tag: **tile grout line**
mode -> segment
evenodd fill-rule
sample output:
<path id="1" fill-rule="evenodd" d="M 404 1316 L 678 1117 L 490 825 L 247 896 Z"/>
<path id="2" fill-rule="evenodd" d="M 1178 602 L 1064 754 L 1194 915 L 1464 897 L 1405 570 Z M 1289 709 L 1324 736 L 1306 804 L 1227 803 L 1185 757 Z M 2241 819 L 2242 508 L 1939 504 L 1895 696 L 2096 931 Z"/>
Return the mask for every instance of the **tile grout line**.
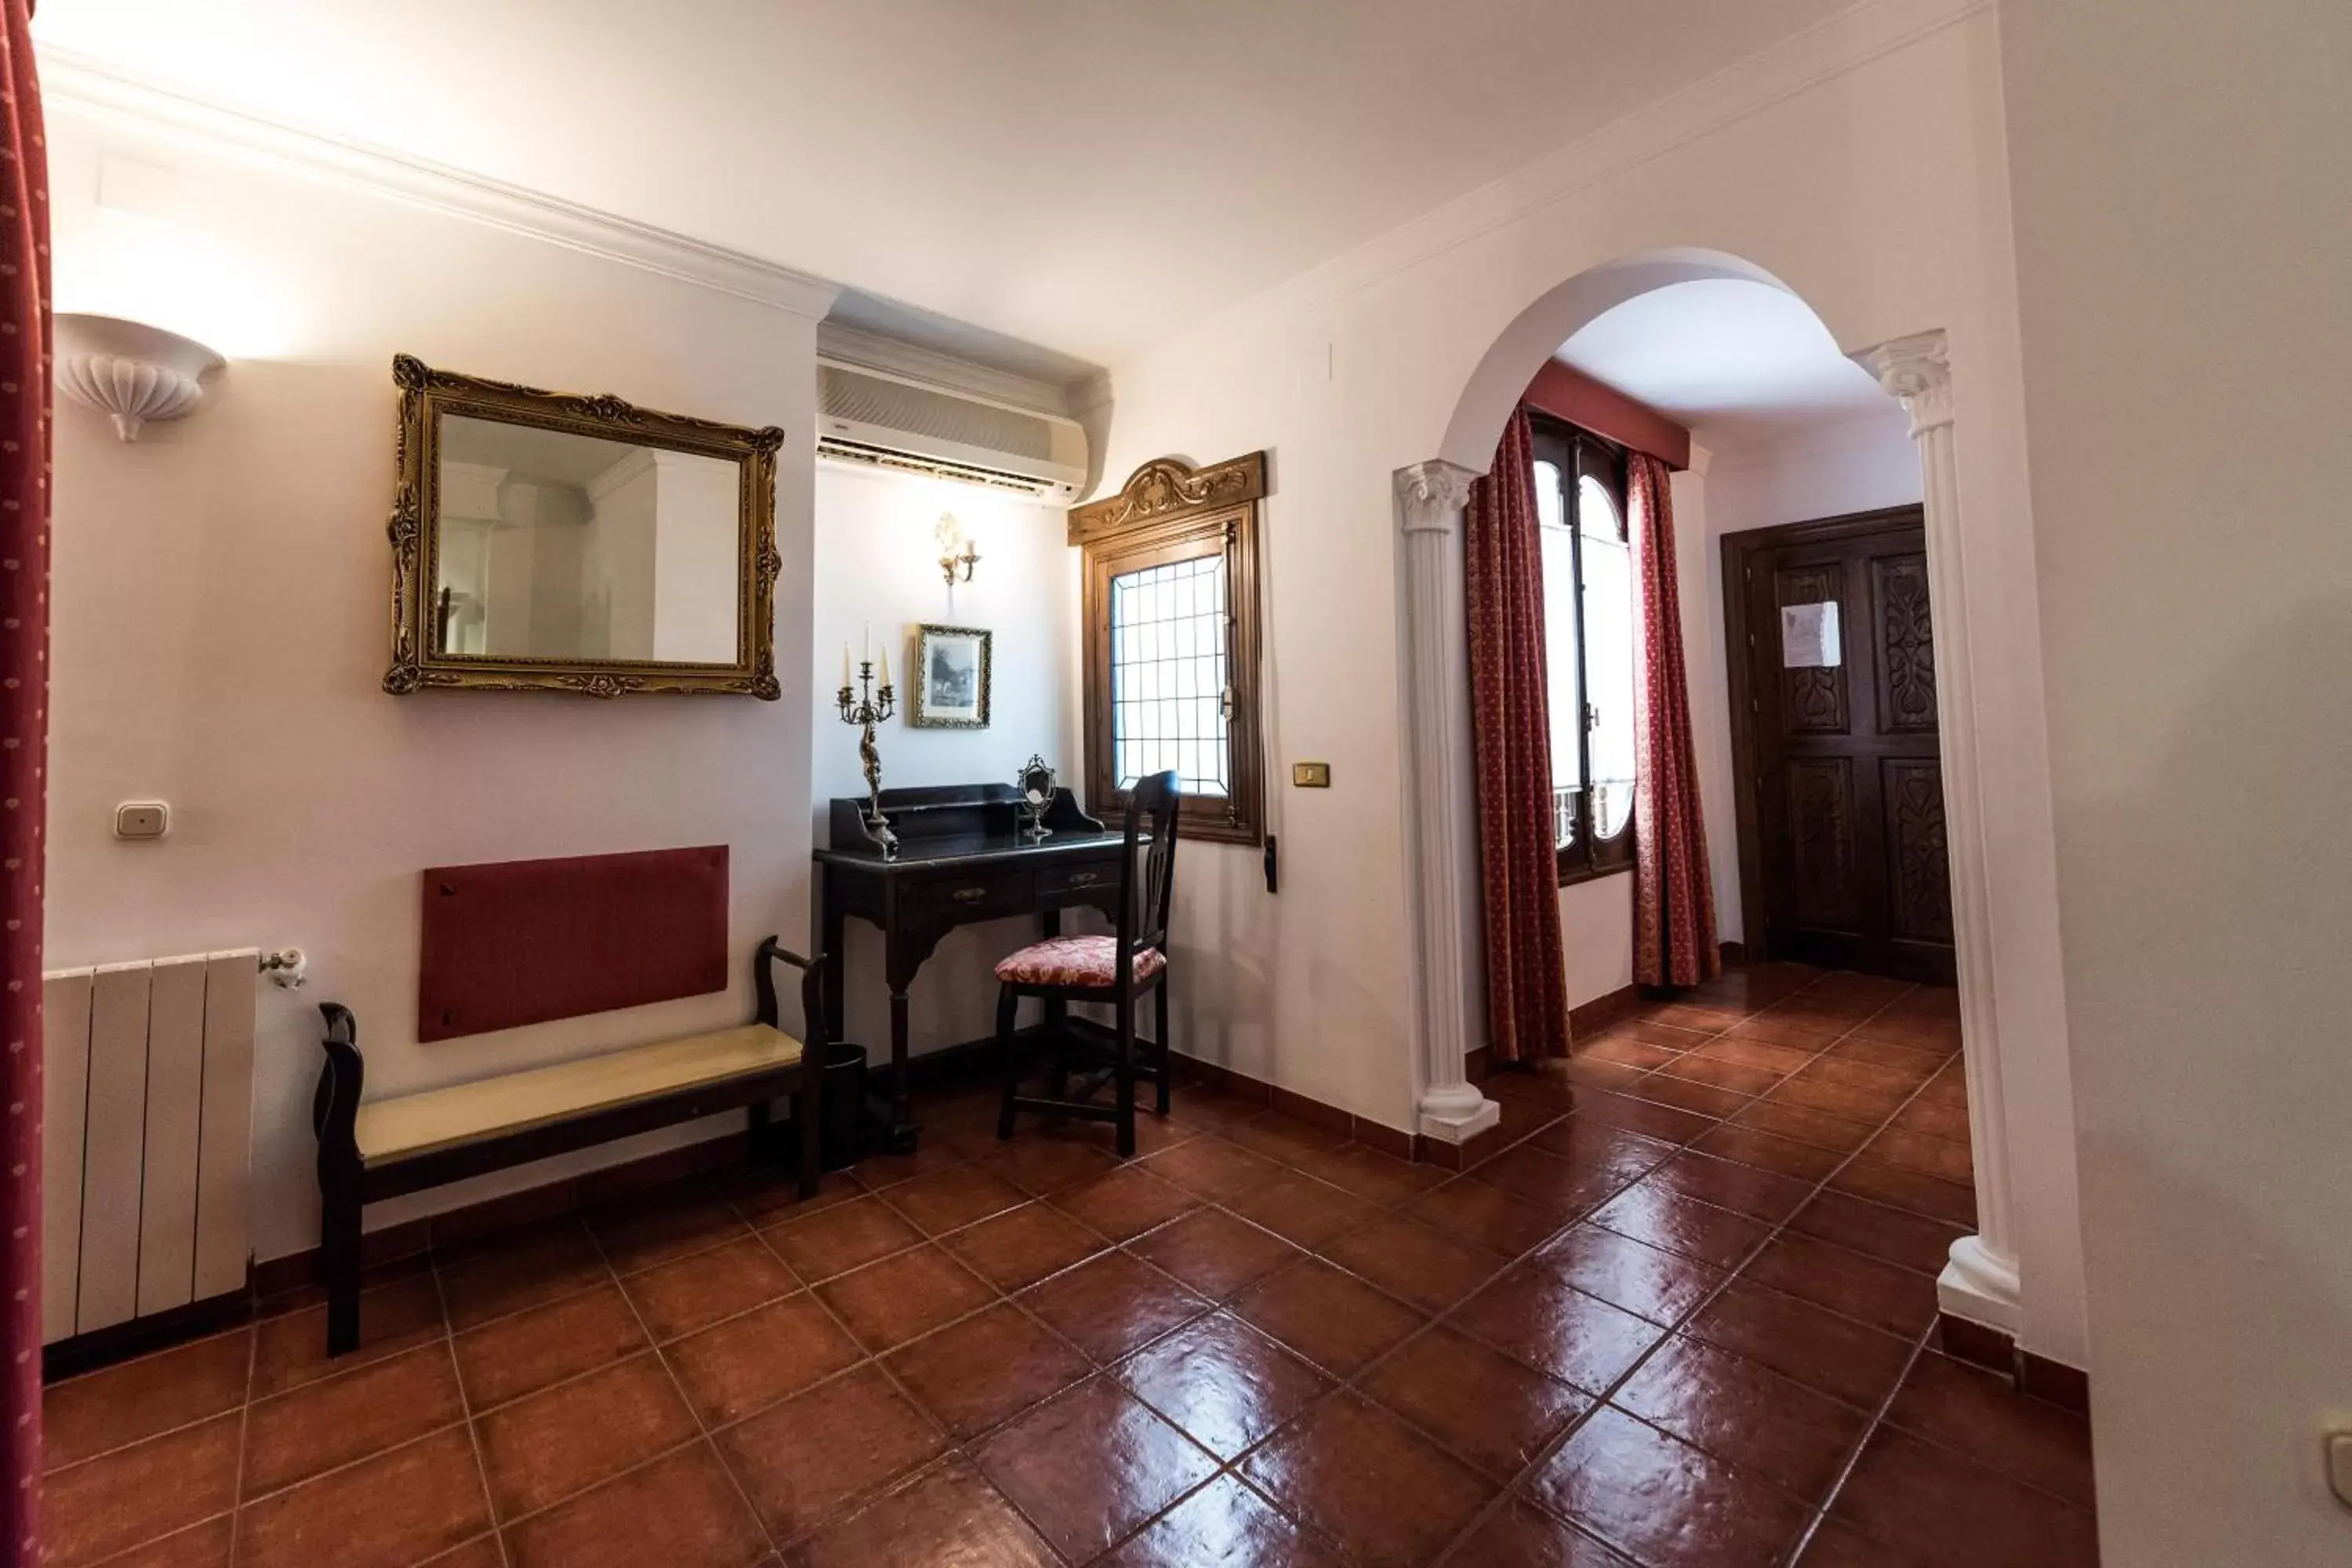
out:
<path id="1" fill-rule="evenodd" d="M 1694 1321 L 1727 1291 L 1741 1275 L 1787 1228 L 1788 1221 L 1827 1188 L 1827 1183 L 1857 1155 L 1850 1154 L 1811 1185 L 1803 1201 L 1791 1207 L 1782 1218 L 1769 1226 L 1765 1235 L 1759 1238 L 1733 1267 L 1724 1271 L 1723 1277 L 1705 1294 L 1688 1309 L 1675 1318 L 1673 1323 L 1666 1328 L 1665 1332 L 1654 1342 L 1610 1384 L 1607 1389 L 1600 1392 L 1592 1405 L 1570 1422 L 1562 1430 L 1541 1446 L 1538 1452 L 1513 1478 L 1494 1499 L 1489 1500 L 1465 1524 L 1462 1531 L 1444 1549 L 1436 1561 L 1442 1563 L 1451 1560 L 1454 1553 L 1459 1551 L 1485 1524 L 1491 1518 L 1502 1510 L 1509 1500 L 1516 1497 L 1523 1499 L 1549 1517 L 1559 1517 L 1540 1503 L 1526 1496 L 1524 1489 L 1528 1482 L 1538 1470 L 1569 1445 L 1599 1411 L 1605 1407 L 1613 1409 L 1619 1408 L 1611 1404 L 1619 1392 L 1647 1365 L 1662 1347 L 1680 1335 L 1684 1326 Z M 1831 1046 L 1825 1046 L 1821 1052 L 1814 1053 L 1816 1060 L 1836 1044 L 1853 1036 L 1864 1026 L 1887 1010 L 1897 998 L 1917 988 L 1914 986 L 1906 989 L 1861 1017 L 1844 1032 L 1834 1037 Z M 1574 1221 L 1556 1231 L 1516 1259 L 1513 1266 L 1531 1256 L 1556 1237 L 1581 1221 Z M 1678 1146 L 1676 1154 L 1660 1163 L 1659 1168 L 1685 1152 L 1694 1152 L 1705 1154 L 1705 1151 L 1696 1150 L 1693 1146 L 1696 1137 L 1702 1137 L 1706 1134 L 1701 1131 L 1693 1139 L 1685 1141 Z M 1890 1113 L 1889 1120 L 1909 1103 L 1910 1099 L 1925 1089 L 1927 1083 L 1924 1082 L 1915 1088 L 1911 1096 L 1907 1096 L 1902 1105 Z M 1812 983 L 1778 1000 L 1787 1001 L 1819 984 L 1822 977 L 1817 977 Z M 1719 1038 L 1727 1034 L 1728 1028 L 1737 1026 L 1737 1022 L 1745 1021 L 1745 1016 L 1757 1016 L 1750 1013 L 1709 1038 Z M 1783 1495 L 1790 1495 L 1784 1488 L 1780 1488 L 1766 1478 L 1757 1477 L 1764 1484 L 1772 1486 Z M 1562 1521 L 1582 1531 L 1598 1534 L 1573 1521 Z M 1646 1172 L 1625 1185 L 1629 1187 L 1647 1179 L 1650 1173 Z M 1903 1373 L 1898 1376 L 1896 1386 L 1900 1386 L 1900 1376 L 1908 1374 L 1911 1360 L 1906 1358 Z M 1620 1412 L 1631 1419 L 1641 1421 L 1640 1417 L 1629 1412 Z M 1724 1352 L 1744 1362 L 1749 1359 L 1732 1352 Z M 1688 1445 L 1699 1452 L 1706 1454 L 1710 1451 L 1693 1444 Z M 1606 1543 L 1613 1550 L 1620 1550 L 1616 1542 L 1610 1541 Z M 1685 1441 L 1669 1433 L 1667 1436 L 1675 1442 Z M 1717 1458 L 1718 1462 L 1730 1463 L 1710 1453 L 1710 1458 Z M 1610 1198 L 1602 1200 L 1604 1204 L 1614 1199 L 1615 1194 L 1612 1194 Z M 1794 1179 L 1785 1177 L 1784 1173 L 1766 1172 L 1769 1174 L 1783 1174 L 1783 1179 Z M 1722 1119 L 1716 1119 L 1717 1125 L 1722 1125 Z M 1769 1007 L 1756 1010 L 1759 1012 L 1769 1011 Z M 1762 1367 L 1763 1371 L 1771 1372 L 1769 1367 Z M 1641 1422 L 1645 1426 L 1652 1425 L 1646 1422 Z M 1810 1308 L 1813 1303 L 1803 1302 Z M 1825 1506 L 1828 1500 L 1826 1495 L 1823 1500 Z M 1575 1112 L 1571 1110 L 1568 1114 L 1572 1116 Z M 1749 1169 L 1761 1169 L 1759 1167 L 1744 1167 Z M 1790 1300 L 1801 1301 L 1801 1297 Z M 1932 1074 L 1927 1081 L 1934 1081 Z M 1832 1314 L 1843 1318 L 1843 1314 Z M 1769 1286 L 1759 1288 L 1769 1289 Z M 1653 1430 L 1664 1430 L 1653 1426 Z M 1752 1220 L 1758 1216 L 1748 1215 Z M 1620 1193 L 1626 1188 L 1619 1188 Z M 1806 1385 L 1798 1384 L 1801 1387 Z"/>
<path id="2" fill-rule="evenodd" d="M 765 1520 L 711 1438 L 711 1430 L 701 1411 L 683 1384 L 659 1341 L 627 1287 L 603 1237 L 589 1225 L 590 1240 L 604 1265 L 612 1285 L 616 1289 L 646 1340 L 675 1394 L 696 1426 L 696 1436 L 640 1461 L 547 1505 L 550 1509 L 572 1497 L 579 1497 L 699 1443 L 709 1455 L 747 1511 L 766 1544 L 769 1558 L 781 1558 L 781 1550 Z M 700 1256 L 740 1238 L 730 1237 L 709 1247 L 698 1248 L 650 1266 L 640 1273 L 673 1262 Z M 743 1217 L 732 1200 L 713 1188 L 709 1194 L 726 1204 L 728 1211 L 741 1222 Z M 502 1551 L 504 1534 L 501 1529 Z"/>
<path id="3" fill-rule="evenodd" d="M 499 1522 L 497 1499 L 488 1476 L 480 1435 L 476 1425 L 464 1373 L 457 1354 L 455 1325 L 451 1318 L 438 1259 L 428 1247 L 426 1266 L 440 1310 L 443 1347 L 457 1390 L 464 1426 L 474 1458 L 493 1540 L 502 1568 L 512 1568 L 512 1559 Z"/>
<path id="4" fill-rule="evenodd" d="M 923 1420 L 934 1427 L 945 1441 L 944 1450 L 869 1491 L 855 1493 L 791 1540 L 797 1546 L 821 1530 L 937 1467 L 960 1453 L 961 1445 L 924 1405 L 908 1392 L 878 1355 L 869 1351 L 829 1301 L 818 1292 L 817 1283 L 802 1279 L 801 1289 L 851 1345 L 860 1352 L 860 1360 L 739 1418 L 729 1426 L 740 1425 L 818 1388 L 844 1379 L 870 1365 L 898 1396 Z M 765 1229 L 755 1227 L 754 1234 L 796 1279 L 801 1279 L 800 1272 L 768 1242 Z M 784 1559 L 784 1548 L 774 1545 L 773 1533 L 769 1533 L 773 1554 L 780 1563 Z M 723 1454 L 719 1457 L 731 1481 L 735 1479 L 732 1467 L 727 1465 Z M 915 1249 L 910 1247 L 887 1256 L 897 1257 Z M 837 1279 L 857 1271 L 853 1268 L 829 1278 Z M 740 1217 L 743 1215 L 740 1205 L 730 1199 Z M 868 1188 L 864 1195 L 879 1196 L 878 1192 Z"/>
<path id="5" fill-rule="evenodd" d="M 1181 1426 L 1168 1419 L 1163 1414 L 1136 1395 L 1111 1370 L 1115 1363 L 1107 1364 L 1099 1362 L 1059 1330 L 1038 1315 L 1027 1303 L 1018 1300 L 1019 1296 L 1051 1280 L 1082 1268 L 1113 1252 L 1125 1252 L 1125 1244 L 1112 1239 L 1095 1227 L 1065 1213 L 1064 1217 L 1070 1219 L 1105 1243 L 1104 1247 L 1087 1258 L 1024 1285 L 1020 1292 L 1006 1291 L 992 1279 L 948 1253 L 950 1260 L 964 1268 L 996 1295 L 996 1300 L 913 1337 L 886 1352 L 872 1354 L 869 1358 L 897 1391 L 928 1419 L 938 1425 L 949 1443 L 949 1453 L 908 1473 L 909 1477 L 919 1475 L 950 1456 L 962 1458 L 1030 1527 L 1039 1539 L 1058 1560 L 1068 1562 L 1066 1557 L 1047 1535 L 1043 1521 L 1036 1519 L 1014 1499 L 1003 1491 L 981 1466 L 974 1450 L 1003 1431 L 1044 1406 L 1068 1394 L 1071 1391 L 1098 1377 L 1107 1378 L 1124 1394 L 1137 1400 L 1157 1418 L 1166 1423 L 1185 1441 L 1206 1454 L 1213 1462 L 1212 1471 L 1198 1486 L 1189 1489 L 1179 1497 L 1137 1523 L 1129 1533 L 1114 1541 L 1105 1551 L 1113 1550 L 1131 1535 L 1148 1528 L 1169 1509 L 1178 1506 L 1195 1492 L 1213 1483 L 1228 1468 L 1222 1459 Z M 909 1346 L 945 1331 L 986 1311 L 991 1310 L 998 1304 L 1009 1306 L 1067 1350 L 1088 1369 L 1086 1374 L 1041 1399 L 1023 1406 L 1001 1418 L 968 1439 L 960 1438 L 938 1421 L 924 1403 L 901 1383 L 892 1370 L 883 1364 L 886 1356 L 897 1354 Z M 1213 1302 L 1208 1311 L 1198 1314 L 1128 1353 L 1137 1353 L 1161 1340 L 1184 1330 L 1220 1309 L 1221 1304 Z M 1128 1254 L 1130 1260 L 1196 1296 L 1201 1294 L 1139 1256 Z M 897 1205 L 889 1203 L 885 1187 L 875 1194 L 891 1211 L 919 1232 L 922 1226 Z M 958 1234 L 1014 1209 L 998 1211 L 969 1225 L 929 1238 L 930 1245 L 940 1245 L 945 1236 Z M 1030 1203 L 1046 1204 L 1048 1195 L 1030 1194 L 1024 1187 L 1024 1204 L 1013 1205 L 1015 1209 Z M 846 1515 L 845 1507 L 811 1529 L 811 1535 L 834 1520 Z M 1192 1137 L 1181 1141 L 1188 1143 L 1207 1133 L 1197 1131 Z M 1163 1221 L 1161 1225 L 1172 1225 L 1184 1216 L 1179 1215 Z M 894 1487 L 908 1478 L 899 1478 L 891 1482 Z M 1132 1162 L 1139 1167 L 1149 1155 Z M 851 1342 L 863 1345 L 852 1332 Z M 1123 1361 L 1128 1358 L 1124 1355 L 1118 1359 Z M 1012 1183 L 1017 1189 L 1019 1183 Z M 831 1303 L 824 1303 L 829 1310 Z M 845 1321 L 844 1331 L 848 1331 Z M 978 1163 L 968 1160 L 967 1163 Z M 1093 1562 L 1091 1557 L 1084 1561 Z"/>
<path id="6" fill-rule="evenodd" d="M 1878 1402 L 1876 1408 L 1869 1416 L 1866 1425 L 1855 1441 L 1854 1447 L 1847 1463 L 1842 1467 L 1835 1479 L 1824 1493 L 1818 1506 L 1808 1510 L 1810 1515 L 1807 1524 L 1801 1532 L 1796 1550 L 1791 1552 L 1787 1560 L 1793 1562 L 1796 1556 L 1818 1531 L 1820 1521 L 1826 1516 L 1835 1499 L 1845 1484 L 1858 1460 L 1863 1447 L 1884 1422 L 1886 1411 L 1890 1409 L 1921 1355 L 1926 1350 L 1927 1341 L 1934 1335 L 1936 1325 L 1932 1320 L 1918 1334 L 1913 1343 L 1910 1352 L 1906 1356 L 1903 1367 L 1893 1384 Z M 1727 1276 L 1725 1279 L 1696 1307 L 1677 1323 L 1675 1330 L 1670 1331 L 1670 1336 L 1680 1331 L 1681 1324 L 1688 1322 L 1736 1281 L 1739 1274 L 1751 1265 L 1765 1249 L 1789 1231 L 1790 1222 L 1800 1213 L 1824 1192 L 1836 1191 L 1828 1184 L 1848 1166 L 1863 1156 L 1864 1150 L 1869 1146 L 1869 1140 L 1849 1152 L 1814 1184 L 1804 1202 L 1790 1211 L 1789 1216 L 1774 1225 L 1769 1234 L 1757 1244 Z M 1952 1060 L 1963 1059 L 1956 1050 L 1944 1066 L 1934 1070 L 1898 1102 L 1873 1130 L 1873 1139 L 1891 1126 L 1922 1095 L 1926 1093 Z M 1816 1062 L 1837 1044 L 1856 1037 L 1869 1023 L 1889 1012 L 1899 1000 L 1923 987 L 1914 984 L 1862 1017 L 1845 1032 L 1836 1037 L 1830 1045 L 1814 1053 Z M 1752 1288 L 1767 1290 L 1778 1295 L 1785 1296 L 1806 1306 L 1885 1334 L 1885 1330 L 1830 1308 L 1826 1308 L 1800 1297 L 1790 1296 L 1789 1292 L 1777 1290 L 1774 1287 L 1753 1281 Z M 1612 1387 L 1607 1397 L 1612 1399 L 1617 1392 L 1655 1352 L 1657 1346 L 1654 1345 Z M 1750 1359 L 1734 1352 L 1722 1352 L 1743 1361 Z M 1569 1432 L 1562 1435 L 1563 1446 L 1566 1439 L 1573 1436 L 1573 1426 Z M 1642 1421 L 1641 1417 L 1630 1412 L 1622 1412 L 1633 1420 Z M 1799 1237 L 1805 1237 L 1809 1240 L 1818 1240 L 1802 1232 L 1795 1232 Z M 1710 1451 L 1696 1444 L 1690 1445 L 1704 1453 Z M 1573 1425 L 1580 1427 L 1590 1415 Z M 1713 1037 L 1717 1038 L 1724 1037 L 1727 1030 Z M 1773 1484 L 1766 1478 L 1759 1477 L 1769 1485 Z M 1778 1488 L 1784 1495 L 1788 1495 L 1786 1488 Z M 1840 1247 L 1842 1251 L 1853 1252 L 1854 1249 Z M 1857 1253 L 1853 1255 L 1867 1258 L 1871 1255 Z M 1732 1463 L 1712 1455 L 1723 1463 Z M 1836 1243 L 1823 1243 L 1836 1247 Z M 1771 1372 L 1771 1368 L 1764 1367 L 1763 1371 Z M 1911 1213 L 1898 1208 L 1897 1212 Z M 1643 1420 L 1643 1426 L 1653 1425 Z M 1773 1373 L 1779 1377 L 1786 1374 Z M 1711 1347 L 1720 1351 L 1722 1347 Z M 1667 1436 L 1674 1437 L 1670 1432 Z M 1515 1482 L 1515 1488 L 1520 1483 Z M 1891 1207 L 1895 1205 L 1880 1205 Z"/>
<path id="7" fill-rule="evenodd" d="M 1845 1453 L 1834 1477 L 1802 1529 L 1787 1560 L 1791 1565 L 1801 1561 L 1857 1468 L 1873 1437 L 1887 1424 L 1888 1414 L 1908 1381 L 1935 1331 L 1932 1323 L 1915 1342 L 1900 1375 L 1878 1403 L 1874 1411 Z M 1863 1531 L 1866 1539 L 1874 1539 Z"/>
<path id="8" fill-rule="evenodd" d="M 249 1323 L 247 1328 L 247 1371 L 245 1399 L 239 1414 L 238 1452 L 235 1486 L 230 1501 L 230 1563 L 236 1562 L 245 1510 L 244 1489 L 246 1463 L 254 1400 L 254 1383 L 257 1374 L 258 1340 L 257 1326 Z"/>

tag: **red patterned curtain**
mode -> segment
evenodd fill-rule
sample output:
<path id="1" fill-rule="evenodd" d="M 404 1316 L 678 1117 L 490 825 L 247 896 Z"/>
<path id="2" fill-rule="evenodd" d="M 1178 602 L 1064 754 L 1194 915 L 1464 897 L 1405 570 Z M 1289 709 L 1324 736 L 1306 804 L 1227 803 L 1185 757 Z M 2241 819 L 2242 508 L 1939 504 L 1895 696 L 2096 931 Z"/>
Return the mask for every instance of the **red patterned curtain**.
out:
<path id="1" fill-rule="evenodd" d="M 7 1114 L 0 1117 L 0 1168 L 5 1168 L 5 1236 L 0 1237 L 0 1311 L 5 1311 L 6 1398 L 0 1426 L 1 1563 L 24 1568 L 36 1564 L 41 1468 L 41 996 L 49 506 L 49 258 L 45 141 L 31 39 L 29 0 L 0 0 L 0 886 L 5 889 L 5 993 L 0 993 L 0 1037 L 5 1037 Z"/>
<path id="2" fill-rule="evenodd" d="M 1569 1037 L 1552 810 L 1542 568 L 1528 419 L 1524 410 L 1514 410 L 1488 475 L 1471 485 L 1465 543 L 1474 730 L 1486 940 L 1489 1048 L 1494 1060 L 1509 1061 L 1567 1054 Z"/>
<path id="3" fill-rule="evenodd" d="M 1645 637 L 1636 709 L 1636 898 L 1634 979 L 1643 985 L 1691 986 L 1721 973 L 1720 952 L 1694 757 L 1680 619 L 1668 470 L 1663 461 L 1634 452 L 1628 464 L 1628 501 Z"/>

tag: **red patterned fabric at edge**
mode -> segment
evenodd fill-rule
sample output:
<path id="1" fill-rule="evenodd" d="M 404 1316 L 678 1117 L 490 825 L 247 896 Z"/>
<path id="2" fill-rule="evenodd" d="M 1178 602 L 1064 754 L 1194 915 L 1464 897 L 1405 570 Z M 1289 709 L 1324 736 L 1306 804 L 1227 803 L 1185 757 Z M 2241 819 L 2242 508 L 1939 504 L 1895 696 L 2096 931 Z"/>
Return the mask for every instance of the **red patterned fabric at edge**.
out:
<path id="1" fill-rule="evenodd" d="M 5 886 L 5 992 L 0 992 L 0 1037 L 5 1044 L 6 1114 L 0 1117 L 0 1185 L 5 1185 L 5 1237 L 0 1238 L 0 1309 L 6 1312 L 6 1404 L 0 1427 L 0 1479 L 5 1479 L 1 1563 L 27 1568 L 37 1563 L 41 1474 L 41 1004 L 49 508 L 49 267 L 46 153 L 26 0 L 0 0 L 0 886 Z"/>
<path id="2" fill-rule="evenodd" d="M 1109 935 L 1052 937 L 1019 950 L 998 963 L 993 972 L 1000 982 L 1026 985 L 1111 988 L 1117 982 L 1117 939 Z M 1133 973 L 1138 982 L 1147 980 L 1166 967 L 1165 956 L 1156 948 L 1145 948 L 1134 954 Z"/>
<path id="3" fill-rule="evenodd" d="M 1721 960 L 1692 742 L 1679 609 L 1668 469 L 1657 458 L 1638 452 L 1629 456 L 1627 496 L 1644 629 L 1636 707 L 1636 816 L 1635 981 L 1645 985 L 1692 985 L 1721 973 Z"/>
<path id="4" fill-rule="evenodd" d="M 1511 1061 L 1567 1054 L 1569 1037 L 1553 817 L 1541 552 L 1528 416 L 1519 408 L 1507 424 L 1489 474 L 1470 486 L 1465 547 L 1475 752 L 1486 961 L 1488 1044 L 1494 1060 Z"/>

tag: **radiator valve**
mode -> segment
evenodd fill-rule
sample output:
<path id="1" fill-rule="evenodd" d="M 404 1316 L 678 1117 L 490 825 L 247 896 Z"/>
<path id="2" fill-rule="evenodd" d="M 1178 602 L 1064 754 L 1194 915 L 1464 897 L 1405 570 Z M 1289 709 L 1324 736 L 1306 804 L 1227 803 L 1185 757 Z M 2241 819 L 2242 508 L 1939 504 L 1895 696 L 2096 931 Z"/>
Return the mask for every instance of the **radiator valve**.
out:
<path id="1" fill-rule="evenodd" d="M 301 949 L 289 948 L 262 954 L 259 960 L 259 970 L 278 986 L 290 990 L 300 987 L 306 978 L 307 958 Z"/>

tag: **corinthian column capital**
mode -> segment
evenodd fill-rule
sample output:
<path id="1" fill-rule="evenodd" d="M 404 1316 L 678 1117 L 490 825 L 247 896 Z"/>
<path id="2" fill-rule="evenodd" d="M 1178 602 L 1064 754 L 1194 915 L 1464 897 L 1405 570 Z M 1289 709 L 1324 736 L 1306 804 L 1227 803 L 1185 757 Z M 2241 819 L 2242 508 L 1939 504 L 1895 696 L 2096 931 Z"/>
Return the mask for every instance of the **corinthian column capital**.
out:
<path id="1" fill-rule="evenodd" d="M 1948 342 L 1943 331 L 1937 330 L 1895 339 L 1853 354 L 1853 358 L 1873 375 L 1886 392 L 1901 400 L 1911 418 L 1913 436 L 1921 436 L 1928 430 L 1950 426 L 1954 416 Z"/>
<path id="2" fill-rule="evenodd" d="M 1396 470 L 1395 486 L 1400 503 L 1400 522 L 1403 532 L 1454 531 L 1458 526 L 1467 501 L 1471 481 L 1481 476 L 1444 459 L 1430 459 Z"/>

